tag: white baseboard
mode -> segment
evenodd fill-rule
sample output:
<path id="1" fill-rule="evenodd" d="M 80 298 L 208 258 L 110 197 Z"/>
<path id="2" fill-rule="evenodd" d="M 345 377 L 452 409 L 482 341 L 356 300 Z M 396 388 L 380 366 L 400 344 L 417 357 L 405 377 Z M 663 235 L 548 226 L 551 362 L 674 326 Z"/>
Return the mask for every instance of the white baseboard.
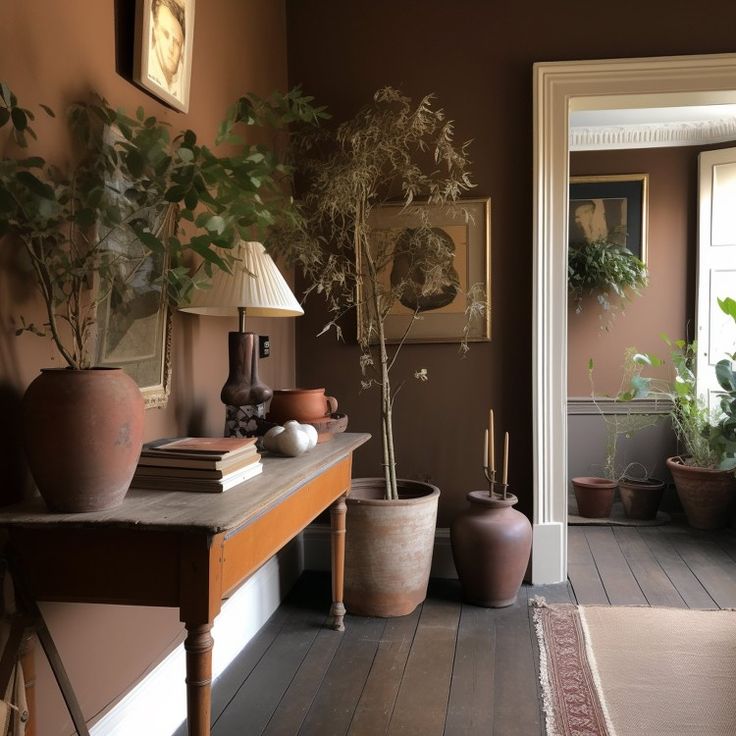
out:
<path id="1" fill-rule="evenodd" d="M 212 633 L 215 643 L 213 654 L 213 681 L 221 674 L 275 611 L 303 570 L 301 542 L 297 539 L 268 561 L 237 590 L 223 605 L 220 613 L 215 620 Z M 151 671 L 90 728 L 90 736 L 171 736 L 186 719 L 185 652 L 183 642 Z"/>
<path id="2" fill-rule="evenodd" d="M 303 534 L 304 569 L 330 571 L 330 526 L 325 524 L 312 524 L 306 528 Z M 435 538 L 431 573 L 432 577 L 457 579 L 458 578 L 452 556 L 449 528 L 438 528 L 435 532 Z"/>

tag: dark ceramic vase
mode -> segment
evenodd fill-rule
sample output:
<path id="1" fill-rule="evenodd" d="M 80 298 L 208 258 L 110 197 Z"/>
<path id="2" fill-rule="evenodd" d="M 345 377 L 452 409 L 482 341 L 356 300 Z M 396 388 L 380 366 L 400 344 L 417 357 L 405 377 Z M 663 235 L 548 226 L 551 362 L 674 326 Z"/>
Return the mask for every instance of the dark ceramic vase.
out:
<path id="1" fill-rule="evenodd" d="M 512 605 L 515 601 L 528 565 L 532 540 L 532 527 L 526 516 L 512 508 L 519 500 L 511 493 L 506 498 L 490 497 L 487 491 L 472 491 L 466 496 L 471 506 L 456 517 L 451 526 L 451 541 L 454 561 L 460 580 L 464 599 L 470 603 L 486 607 L 498 608 Z"/>
<path id="2" fill-rule="evenodd" d="M 144 414 L 144 400 L 135 382 L 119 368 L 86 370 L 46 369 L 29 385 L 23 400 L 23 425 L 24 445 L 30 469 L 37 486 L 48 507 L 53 511 L 73 513 L 104 510 L 120 505 L 124 500 L 139 458 L 143 434 Z"/>

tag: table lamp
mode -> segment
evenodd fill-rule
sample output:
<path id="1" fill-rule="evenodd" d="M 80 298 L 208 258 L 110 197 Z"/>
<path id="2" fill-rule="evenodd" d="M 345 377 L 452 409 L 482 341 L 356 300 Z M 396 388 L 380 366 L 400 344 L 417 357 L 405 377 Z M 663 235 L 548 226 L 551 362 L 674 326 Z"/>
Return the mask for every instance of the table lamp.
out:
<path id="1" fill-rule="evenodd" d="M 257 434 L 259 421 L 265 418 L 265 404 L 272 396 L 273 391 L 258 378 L 258 335 L 245 331 L 246 316 L 285 317 L 303 315 L 302 309 L 276 265 L 261 243 L 240 241 L 234 252 L 236 259 L 232 266 L 232 274 L 218 269 L 214 272 L 210 289 L 197 290 L 191 304 L 181 308 L 181 311 L 210 316 L 239 316 L 238 332 L 228 332 L 229 374 L 221 393 L 221 399 L 226 407 L 225 436 L 247 436 Z"/>

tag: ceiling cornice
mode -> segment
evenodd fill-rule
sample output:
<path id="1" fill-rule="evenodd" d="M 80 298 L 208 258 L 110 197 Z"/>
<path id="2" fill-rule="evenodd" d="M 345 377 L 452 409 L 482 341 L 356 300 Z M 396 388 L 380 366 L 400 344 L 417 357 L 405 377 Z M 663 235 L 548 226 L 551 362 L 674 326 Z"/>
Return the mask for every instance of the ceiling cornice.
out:
<path id="1" fill-rule="evenodd" d="M 578 126 L 570 128 L 570 151 L 688 146 L 712 144 L 736 140 L 736 119 L 730 118 L 714 120 L 601 126 Z"/>

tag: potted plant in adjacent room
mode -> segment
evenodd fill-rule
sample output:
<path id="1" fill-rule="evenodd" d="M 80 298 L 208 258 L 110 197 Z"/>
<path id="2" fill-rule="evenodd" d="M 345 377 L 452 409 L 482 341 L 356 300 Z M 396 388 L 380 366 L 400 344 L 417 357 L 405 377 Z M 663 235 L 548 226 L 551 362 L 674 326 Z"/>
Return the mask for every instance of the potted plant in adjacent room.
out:
<path id="1" fill-rule="evenodd" d="M 30 137 L 35 138 L 33 113 L 22 106 L 6 84 L 0 84 L 0 127 L 9 125 L 19 155 L 0 159 L 0 233 L 6 247 L 14 246 L 19 266 L 31 270 L 43 300 L 46 316 L 42 323 L 21 321 L 19 331 L 50 337 L 68 368 L 44 369 L 24 396 L 24 435 L 31 473 L 49 507 L 58 511 L 91 511 L 121 504 L 137 463 L 143 431 L 143 401 L 138 387 L 119 369 L 95 369 L 92 346 L 97 328 L 97 307 L 107 298 L 117 311 L 128 310 L 136 294 L 152 292 L 176 302 L 184 299 L 217 268 L 228 269 L 235 236 L 249 234 L 253 227 L 291 216 L 290 205 L 279 180 L 287 171 L 266 146 L 249 146 L 235 138 L 235 125 L 314 118 L 315 111 L 299 92 L 266 100 L 242 98 L 230 111 L 218 138 L 238 147 L 222 157 L 199 143 L 190 129 L 172 140 L 166 124 L 145 115 L 141 107 L 133 119 L 99 99 L 70 107 L 69 123 L 74 143 L 70 166 L 56 166 L 37 156 L 22 155 Z M 203 267 L 192 277 L 186 257 L 193 252 L 203 260 Z M 187 238 L 181 238 L 175 225 L 182 219 L 190 221 Z"/>
<path id="2" fill-rule="evenodd" d="M 588 373 L 593 403 L 604 423 L 606 435 L 606 448 L 603 466 L 603 477 L 581 477 L 571 478 L 580 515 L 589 518 L 606 518 L 610 515 L 616 490 L 618 490 L 625 513 L 629 518 L 647 520 L 655 519 L 664 488 L 664 482 L 650 477 L 646 468 L 640 463 L 629 463 L 623 470 L 618 460 L 619 440 L 623 437 L 628 438 L 645 429 L 658 424 L 661 419 L 661 415 L 633 412 L 629 403 L 636 398 L 630 387 L 636 384 L 644 367 L 633 359 L 637 354 L 636 348 L 627 348 L 625 353 L 624 370 L 617 395 L 606 401 L 596 394 L 593 379 L 593 360 L 589 360 Z M 644 473 L 633 473 L 638 466 Z"/>
<path id="3" fill-rule="evenodd" d="M 735 353 L 716 363 L 716 375 L 723 392 L 719 408 L 711 412 L 697 394 L 695 376 L 692 366 L 695 360 L 696 345 L 682 340 L 671 342 L 666 337 L 674 373 L 673 381 L 665 381 L 639 375 L 632 387 L 632 394 L 643 397 L 662 398 L 670 402 L 673 428 L 684 450 L 682 454 L 667 459 L 667 466 L 673 477 L 678 495 L 690 525 L 699 529 L 716 529 L 729 525 L 730 511 L 736 498 L 736 375 L 734 369 Z M 663 362 L 655 356 L 647 354 L 636 354 L 632 360 L 643 366 L 659 366 Z M 736 321 L 736 301 L 729 298 L 718 301 L 720 308 Z"/>
<path id="4" fill-rule="evenodd" d="M 324 294 L 331 317 L 323 332 L 334 328 L 341 337 L 340 317 L 352 310 L 359 311 L 360 363 L 363 389 L 378 389 L 384 477 L 354 479 L 348 499 L 345 602 L 349 612 L 370 615 L 389 616 L 409 614 L 426 596 L 434 539 L 439 490 L 430 484 L 398 478 L 393 420 L 399 391 L 409 376 L 394 380 L 398 356 L 413 327 L 439 295 L 458 292 L 458 280 L 452 264 L 453 246 L 443 230 L 432 226 L 431 208 L 456 208 L 459 224 L 465 222 L 458 198 L 471 188 L 466 144 L 458 146 L 453 142 L 453 126 L 427 96 L 416 104 L 396 90 L 387 87 L 376 92 L 373 102 L 341 125 L 326 140 L 302 139 L 304 183 L 303 211 L 307 227 L 301 234 L 285 233 L 281 237 L 284 253 L 300 263 L 311 292 Z M 374 227 L 375 207 L 398 198 L 397 213 L 412 215 L 413 226 Z M 397 302 L 412 305 L 403 336 L 393 345 L 387 337 L 385 321 Z M 485 295 L 469 288 L 466 315 L 477 320 L 485 308 Z M 417 367 L 412 375 L 420 381 L 428 380 L 427 370 Z M 403 269 L 387 267 L 401 260 Z"/>
<path id="5" fill-rule="evenodd" d="M 631 293 L 638 295 L 648 282 L 648 275 L 646 265 L 624 246 L 603 238 L 570 246 L 568 252 L 568 291 L 570 298 L 575 302 L 577 314 L 582 311 L 584 298 L 590 296 L 595 297 L 602 311 L 602 327 L 607 330 L 611 320 L 630 298 Z"/>

